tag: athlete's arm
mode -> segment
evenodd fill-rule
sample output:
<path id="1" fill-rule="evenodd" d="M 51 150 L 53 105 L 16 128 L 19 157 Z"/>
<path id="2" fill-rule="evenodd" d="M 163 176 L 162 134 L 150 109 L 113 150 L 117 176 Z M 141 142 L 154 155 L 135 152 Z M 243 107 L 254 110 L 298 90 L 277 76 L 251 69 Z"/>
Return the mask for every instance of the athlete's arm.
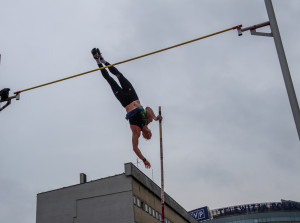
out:
<path id="1" fill-rule="evenodd" d="M 132 143 L 133 149 L 137 156 L 142 160 L 143 160 L 144 163 L 146 168 L 150 168 L 151 166 L 151 164 L 146 159 L 143 155 L 138 147 L 139 140 L 140 134 L 141 136 L 141 131 L 139 127 L 134 125 L 130 125 L 130 127 L 132 131 Z"/>
<path id="2" fill-rule="evenodd" d="M 158 121 L 158 120 L 162 120 L 162 116 L 160 115 L 156 116 L 153 111 L 150 107 L 146 107 L 146 109 L 145 109 L 147 114 L 148 120 L 149 123 L 153 121 L 153 120 Z"/>

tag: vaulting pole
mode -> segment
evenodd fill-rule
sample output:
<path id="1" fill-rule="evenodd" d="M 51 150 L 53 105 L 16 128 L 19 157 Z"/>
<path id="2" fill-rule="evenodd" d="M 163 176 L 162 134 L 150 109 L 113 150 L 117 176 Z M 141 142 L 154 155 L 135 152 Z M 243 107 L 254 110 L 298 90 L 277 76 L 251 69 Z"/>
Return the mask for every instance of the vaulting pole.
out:
<path id="1" fill-rule="evenodd" d="M 161 222 L 163 223 L 165 222 L 164 209 L 164 179 L 163 162 L 163 150 L 162 133 L 162 120 L 159 120 L 160 139 L 160 152 L 161 168 L 161 217 Z M 159 115 L 161 115 L 161 106 L 159 106 Z"/>

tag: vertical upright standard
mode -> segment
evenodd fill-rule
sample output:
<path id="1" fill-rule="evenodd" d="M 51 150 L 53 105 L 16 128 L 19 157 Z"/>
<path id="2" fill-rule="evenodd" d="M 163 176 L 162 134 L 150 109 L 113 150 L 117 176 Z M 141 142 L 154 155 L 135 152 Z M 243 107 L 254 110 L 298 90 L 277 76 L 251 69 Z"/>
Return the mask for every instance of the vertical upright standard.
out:
<path id="1" fill-rule="evenodd" d="M 162 120 L 159 120 L 160 139 L 160 152 L 161 168 L 161 222 L 163 223 L 165 222 L 164 209 L 164 179 L 163 162 L 163 150 L 162 133 Z M 159 115 L 161 115 L 161 106 L 159 106 Z"/>
<path id="2" fill-rule="evenodd" d="M 270 23 L 271 31 L 273 35 L 275 44 L 277 51 L 280 64 L 283 76 L 291 107 L 298 134 L 299 140 L 300 138 L 300 114 L 299 107 L 292 80 L 291 77 L 288 65 L 281 38 L 273 7 L 272 2 L 271 0 L 265 0 L 265 3 Z"/>
<path id="3" fill-rule="evenodd" d="M 274 38 L 274 40 L 278 56 L 285 84 L 289 100 L 295 123 L 299 139 L 300 141 L 300 112 L 298 103 L 293 84 L 288 65 L 281 38 L 272 2 L 271 0 L 265 0 L 265 3 L 269 20 L 269 21 L 259 24 L 245 28 L 237 27 L 238 35 L 241 36 L 243 32 L 250 30 L 251 34 L 252 35 L 272 37 Z M 271 33 L 257 32 L 256 29 L 260 28 L 266 26 L 270 26 L 271 30 Z"/>

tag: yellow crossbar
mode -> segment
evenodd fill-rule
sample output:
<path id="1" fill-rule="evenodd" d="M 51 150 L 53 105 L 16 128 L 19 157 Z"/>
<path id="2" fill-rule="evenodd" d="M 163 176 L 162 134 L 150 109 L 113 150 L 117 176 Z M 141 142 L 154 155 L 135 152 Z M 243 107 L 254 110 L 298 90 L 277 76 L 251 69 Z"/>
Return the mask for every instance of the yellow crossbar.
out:
<path id="1" fill-rule="evenodd" d="M 239 25 L 217 32 L 204 36 L 188 41 L 175 45 L 165 48 L 146 54 L 129 59 L 119 62 L 103 67 L 92 70 L 75 75 L 64 78 L 54 81 L 43 84 L 37 86 L 14 92 L 14 94 L 19 94 L 23 92 L 31 90 L 42 87 L 48 85 L 63 81 L 69 79 L 83 75 L 94 72 L 98 70 L 101 70 L 109 67 L 114 66 L 131 61 L 144 57 L 154 54 L 164 51 L 180 46 L 187 44 L 203 39 L 219 34 L 242 27 L 242 25 Z"/>

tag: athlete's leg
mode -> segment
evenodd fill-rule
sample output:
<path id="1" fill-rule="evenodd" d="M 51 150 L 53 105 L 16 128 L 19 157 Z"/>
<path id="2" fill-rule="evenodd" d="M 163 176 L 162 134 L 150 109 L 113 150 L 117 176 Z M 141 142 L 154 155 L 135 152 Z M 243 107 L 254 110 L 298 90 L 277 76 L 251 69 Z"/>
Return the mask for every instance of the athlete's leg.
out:
<path id="1" fill-rule="evenodd" d="M 133 87 L 131 83 L 127 80 L 121 72 L 119 72 L 119 70 L 113 66 L 112 66 L 108 68 L 111 73 L 115 75 L 118 79 L 120 83 L 122 88 L 125 90 L 133 89 Z M 106 62 L 105 63 L 106 66 L 110 65 L 110 63 Z"/>
<path id="2" fill-rule="evenodd" d="M 123 90 L 128 91 L 133 88 L 132 84 L 124 77 L 122 73 L 118 71 L 118 69 L 112 66 L 107 68 L 109 69 L 109 71 L 117 77 L 120 83 Z M 99 67 L 100 67 L 99 65 L 105 64 L 106 66 L 110 65 L 103 57 L 99 49 L 97 48 L 93 48 L 91 52 Z M 105 70 L 101 70 L 102 74 L 108 81 L 109 77 L 108 73 L 105 73 L 108 71 L 102 72 Z"/>
<path id="3" fill-rule="evenodd" d="M 115 80 L 108 74 L 107 70 L 101 68 L 101 72 L 103 76 L 108 82 L 110 85 L 112 89 L 114 94 L 124 107 L 133 101 L 138 100 L 138 97 L 131 83 L 124 77 L 122 73 L 118 71 L 115 67 L 111 66 L 109 66 L 109 71 L 117 77 L 120 83 L 121 87 L 117 84 Z M 100 51 L 98 48 L 94 48 L 91 52 L 99 67 L 103 67 L 102 63 L 103 64 L 107 66 L 111 64 L 104 60 Z"/>
<path id="4" fill-rule="evenodd" d="M 102 75 L 107 81 L 111 87 L 112 90 L 116 97 L 117 97 L 117 93 L 121 91 L 122 90 L 121 88 L 113 78 L 111 77 L 106 69 L 102 69 L 100 70 L 102 74 Z M 99 65 L 98 63 L 99 68 L 103 67 L 104 66 L 100 63 Z"/>

